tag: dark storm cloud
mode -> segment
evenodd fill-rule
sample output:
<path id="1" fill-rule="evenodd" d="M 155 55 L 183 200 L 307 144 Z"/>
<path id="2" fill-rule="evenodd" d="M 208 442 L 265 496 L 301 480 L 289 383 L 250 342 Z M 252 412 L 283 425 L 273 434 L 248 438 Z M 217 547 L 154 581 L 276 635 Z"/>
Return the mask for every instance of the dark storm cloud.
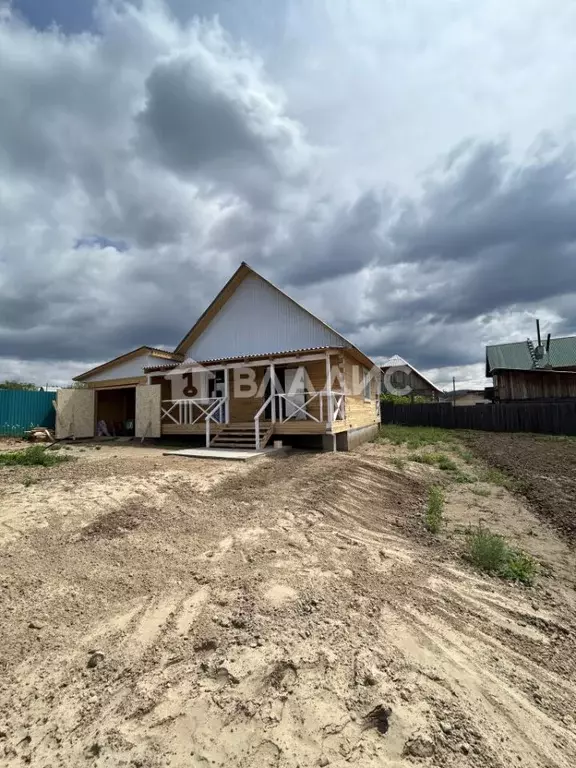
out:
<path id="1" fill-rule="evenodd" d="M 139 119 L 144 136 L 162 161 L 178 174 L 195 174 L 201 169 L 215 165 L 223 166 L 238 165 L 255 166 L 267 164 L 266 147 L 249 124 L 249 115 L 243 104 L 221 92 L 203 68 L 200 62 L 182 58 L 157 66 L 146 81 L 147 104 Z"/>
<path id="2" fill-rule="evenodd" d="M 374 295 L 387 291 L 387 297 L 374 311 L 379 320 L 394 319 L 409 322 L 425 317 L 441 329 L 511 306 L 525 307 L 537 303 L 553 303 L 557 297 L 576 290 L 576 159 L 571 147 L 555 153 L 534 153 L 514 164 L 501 143 L 468 144 L 449 157 L 442 177 L 430 184 L 422 199 L 404 205 L 398 218 L 389 231 L 389 246 L 384 255 L 387 264 L 412 265 L 407 291 L 390 291 L 387 276 L 375 284 Z"/>
<path id="3" fill-rule="evenodd" d="M 314 310 L 315 299 L 322 308 L 318 313 L 373 356 L 399 353 L 421 368 L 474 362 L 482 359 L 486 316 L 503 317 L 540 304 L 558 306 L 564 331 L 574 330 L 575 311 L 569 295 L 576 292 L 576 163 L 572 149 L 543 142 L 527 157 L 513 156 L 504 142 L 459 142 L 423 182 L 423 192 L 408 199 L 390 196 L 383 162 L 377 183 L 360 183 L 335 147 L 312 146 L 282 93 L 267 77 L 260 59 L 213 23 L 177 24 L 158 4 L 142 3 L 141 8 L 101 5 L 97 34 L 78 37 L 32 31 L 21 24 L 0 21 L 0 200 L 0 354 L 8 359 L 72 361 L 82 368 L 142 344 L 175 345 L 243 259 Z M 357 119 L 367 126 L 369 104 Z"/>

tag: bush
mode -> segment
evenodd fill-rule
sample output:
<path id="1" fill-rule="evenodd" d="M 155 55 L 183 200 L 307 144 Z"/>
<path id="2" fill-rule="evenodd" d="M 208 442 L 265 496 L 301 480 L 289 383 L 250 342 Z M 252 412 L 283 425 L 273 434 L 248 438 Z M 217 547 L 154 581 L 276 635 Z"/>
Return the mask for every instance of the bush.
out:
<path id="1" fill-rule="evenodd" d="M 465 554 L 466 559 L 482 571 L 498 575 L 504 578 L 518 581 L 528 584 L 532 584 L 537 572 L 537 565 L 533 558 L 523 551 L 510 548 L 504 538 L 499 534 L 492 532 L 486 528 L 480 526 L 474 531 L 469 531 L 467 538 L 467 550 Z"/>
<path id="2" fill-rule="evenodd" d="M 57 455 L 47 451 L 45 446 L 37 445 L 21 450 L 0 453 L 0 466 L 11 466 L 15 465 L 26 466 L 44 466 L 49 467 L 62 462 L 70 460 L 70 457 Z"/>
<path id="3" fill-rule="evenodd" d="M 444 499 L 443 493 L 441 488 L 437 486 L 433 486 L 429 488 L 429 493 L 425 521 L 425 525 L 428 531 L 435 534 L 439 532 L 443 521 Z"/>

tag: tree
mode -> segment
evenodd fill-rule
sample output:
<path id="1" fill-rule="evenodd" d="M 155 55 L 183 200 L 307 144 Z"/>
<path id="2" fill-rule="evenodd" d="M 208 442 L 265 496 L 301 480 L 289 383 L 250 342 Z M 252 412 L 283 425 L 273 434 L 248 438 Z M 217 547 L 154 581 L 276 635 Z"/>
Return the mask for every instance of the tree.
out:
<path id="1" fill-rule="evenodd" d="M 34 383 L 27 382 L 23 382 L 12 380 L 5 380 L 0 383 L 0 389 L 20 390 L 35 391 L 39 389 Z"/>

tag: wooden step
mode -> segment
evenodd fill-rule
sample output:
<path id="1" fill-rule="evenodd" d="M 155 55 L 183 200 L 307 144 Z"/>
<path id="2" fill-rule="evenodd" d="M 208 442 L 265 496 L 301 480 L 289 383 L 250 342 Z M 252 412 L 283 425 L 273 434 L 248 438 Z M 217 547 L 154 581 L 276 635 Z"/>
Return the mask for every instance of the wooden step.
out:
<path id="1" fill-rule="evenodd" d="M 239 443 L 231 441 L 220 441 L 217 443 L 212 443 L 212 447 L 223 448 L 227 448 L 241 450 L 256 450 L 256 446 L 255 442 L 249 443 Z"/>

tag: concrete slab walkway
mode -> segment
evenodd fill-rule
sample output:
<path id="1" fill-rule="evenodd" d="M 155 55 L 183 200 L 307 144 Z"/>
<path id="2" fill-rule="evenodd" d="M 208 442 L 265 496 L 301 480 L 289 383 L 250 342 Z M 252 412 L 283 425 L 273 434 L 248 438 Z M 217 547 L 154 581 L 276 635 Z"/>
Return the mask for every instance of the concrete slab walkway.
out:
<path id="1" fill-rule="evenodd" d="M 258 450 L 229 449 L 221 448 L 193 448 L 169 451 L 165 451 L 163 455 L 169 455 L 193 458 L 215 459 L 219 459 L 235 461 L 249 461 L 266 456 L 285 454 L 288 449 L 285 447 L 276 448 L 272 447 L 268 447 Z"/>

